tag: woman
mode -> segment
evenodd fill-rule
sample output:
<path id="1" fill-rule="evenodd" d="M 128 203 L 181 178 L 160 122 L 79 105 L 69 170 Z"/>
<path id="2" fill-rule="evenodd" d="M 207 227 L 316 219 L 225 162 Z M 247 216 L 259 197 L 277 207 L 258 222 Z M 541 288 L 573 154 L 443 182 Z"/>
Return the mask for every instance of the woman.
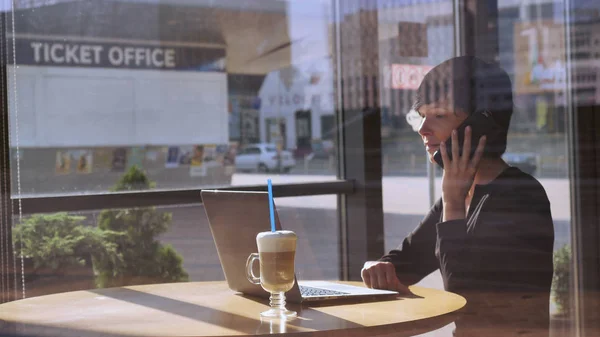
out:
<path id="1" fill-rule="evenodd" d="M 527 323 L 547 323 L 550 289 L 553 270 L 552 257 L 554 233 L 549 201 L 543 187 L 535 178 L 505 163 L 501 157 L 506 148 L 506 138 L 512 113 L 512 89 L 509 77 L 502 69 L 473 57 L 459 57 L 448 60 L 432 69 L 425 77 L 418 90 L 413 109 L 423 118 L 418 130 L 431 162 L 437 150 L 441 151 L 443 162 L 442 195 L 422 221 L 397 249 L 391 251 L 379 260 L 366 262 L 362 272 L 363 280 L 367 287 L 407 292 L 407 286 L 415 283 L 435 270 L 440 269 L 445 289 L 466 296 L 471 312 L 494 311 L 505 308 L 504 314 Z M 471 141 L 471 129 L 466 127 L 462 153 L 460 149 L 456 129 L 472 114 L 484 112 L 491 115 L 501 131 L 499 136 L 489 139 L 485 137 Z M 474 157 L 469 156 L 471 147 L 476 147 Z M 452 144 L 449 149 L 445 144 L 449 138 Z"/>

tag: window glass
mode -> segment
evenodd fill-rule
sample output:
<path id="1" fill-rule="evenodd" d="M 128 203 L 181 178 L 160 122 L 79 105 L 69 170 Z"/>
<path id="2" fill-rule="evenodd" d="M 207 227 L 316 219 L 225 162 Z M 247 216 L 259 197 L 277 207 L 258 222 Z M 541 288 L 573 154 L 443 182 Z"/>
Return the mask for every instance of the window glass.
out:
<path id="1" fill-rule="evenodd" d="M 484 22 L 498 21 L 498 29 L 487 35 L 475 36 L 482 41 L 478 51 L 484 59 L 498 45 L 497 55 L 487 61 L 497 62 L 511 79 L 514 108 L 511 120 L 506 151 L 502 158 L 510 165 L 536 178 L 542 185 L 549 199 L 554 229 L 554 275 L 551 293 L 550 308 L 553 330 L 559 335 L 573 335 L 569 321 L 573 322 L 573 282 L 571 252 L 572 248 L 572 223 L 569 171 L 570 158 L 568 139 L 571 128 L 569 117 L 570 107 L 597 104 L 597 65 L 594 59 L 598 6 L 589 2 L 547 1 L 523 4 L 512 1 L 497 0 L 497 11 L 490 7 Z M 404 239 L 411 234 L 429 211 L 432 204 L 441 197 L 442 171 L 437 164 L 430 164 L 425 151 L 424 139 L 415 131 L 419 130 L 421 119 L 409 113 L 414 100 L 414 95 L 424 75 L 434 66 L 455 55 L 460 48 L 460 41 L 455 40 L 455 30 L 464 31 L 465 27 L 456 27 L 453 1 L 424 1 L 408 4 L 397 1 L 378 8 L 380 61 L 383 81 L 380 100 L 382 108 L 382 137 L 383 201 L 385 217 L 385 246 L 386 252 L 401 246 Z M 428 286 L 444 288 L 439 271 L 435 271 L 419 283 Z M 572 87 L 568 87 L 567 74 L 572 74 Z M 567 26 L 565 20 L 572 20 L 572 26 Z M 574 94 L 569 101 L 569 89 Z M 567 35 L 572 42 L 569 47 Z"/>
<path id="2" fill-rule="evenodd" d="M 412 97 L 424 76 L 432 67 L 454 55 L 455 42 L 454 37 L 453 1 L 440 1 L 432 2 L 424 1 L 413 4 L 398 2 L 379 9 L 379 56 L 382 75 L 381 103 L 382 107 L 382 131 L 383 207 L 384 212 L 385 246 L 386 252 L 400 245 L 403 239 L 413 231 L 431 207 L 431 200 L 439 198 L 439 182 L 431 182 L 427 177 L 428 171 L 437 169 L 429 164 L 421 138 L 407 121 L 407 114 L 413 104 Z M 444 289 L 438 270 L 424 281 L 426 285 Z M 429 195 L 433 190 L 434 196 Z"/>
<path id="3" fill-rule="evenodd" d="M 23 258 L 26 298 L 60 292 L 129 285 L 176 282 L 225 281 L 224 275 L 215 246 L 204 207 L 187 205 L 182 206 L 143 208 L 27 215 L 21 220 L 15 219 L 14 242 L 27 253 Z M 277 212 L 283 228 L 294 231 L 298 236 L 296 264 L 296 275 L 304 280 L 340 279 L 337 229 L 338 225 L 335 196 L 276 198 Z M 129 246 L 117 236 L 105 235 L 111 230 L 124 234 L 136 244 Z M 145 225 L 150 237 L 139 231 L 127 231 L 127 226 L 140 227 Z M 144 223 L 150 216 L 156 220 L 151 223 Z M 119 260 L 120 264 L 107 263 L 111 259 Z M 94 241 L 92 248 L 88 250 L 90 241 Z M 154 251 L 148 251 L 146 247 L 153 247 Z"/>
<path id="4" fill-rule="evenodd" d="M 575 102 L 567 100 L 567 71 L 575 71 L 574 67 L 567 67 L 567 44 L 565 39 L 567 32 L 563 14 L 566 4 L 562 2 L 531 5 L 527 7 L 517 6 L 521 15 L 513 16 L 499 14 L 505 25 L 506 29 L 500 33 L 511 47 L 500 51 L 501 64 L 508 73 L 513 83 L 515 107 L 509 135 L 508 147 L 504 159 L 510 164 L 536 177 L 544 187 L 550 201 L 555 232 L 554 243 L 554 279 L 551 296 L 550 311 L 551 316 L 556 322 L 556 329 L 567 329 L 561 333 L 565 335 L 575 333 L 568 330 L 568 324 L 564 325 L 564 318 L 573 313 L 572 303 L 568 299 L 572 294 L 570 274 L 564 272 L 571 268 L 570 252 L 571 248 L 571 215 L 568 170 L 569 159 L 567 138 L 570 127 L 568 116 L 569 108 Z M 578 41 L 574 41 L 575 50 L 580 50 L 590 39 L 589 35 L 580 47 Z M 499 1 L 499 7 L 514 7 L 507 1 Z M 582 83 L 578 78 L 572 83 Z"/>
<path id="5" fill-rule="evenodd" d="M 268 177 L 276 184 L 336 180 L 337 104 L 334 99 L 333 18 L 330 2 L 317 0 L 302 2 L 263 0 L 242 3 L 236 0 L 210 1 L 160 1 L 96 0 L 92 1 L 14 1 L 6 16 L 11 30 L 6 37 L 9 58 L 7 74 L 11 162 L 11 194 L 16 204 L 23 198 L 49 197 L 54 206 L 54 197 L 128 191 L 192 189 L 266 184 Z M 131 274 L 97 269 L 94 259 L 108 249 L 114 257 L 127 251 L 126 247 L 101 243 L 82 256 L 66 251 L 61 257 L 49 258 L 46 265 L 55 266 L 55 261 L 85 265 L 81 286 L 72 285 L 80 273 L 61 284 L 71 289 L 177 281 L 224 280 L 202 207 L 185 205 L 176 207 L 156 207 L 68 213 L 58 213 L 29 215 L 20 206 L 14 220 L 16 257 L 23 257 L 26 294 L 44 294 L 62 291 L 50 284 L 60 278 L 56 270 L 38 270 L 20 237 L 22 223 L 49 229 L 48 222 L 59 232 L 33 233 L 37 241 L 51 238 L 68 241 L 71 226 L 92 236 L 108 229 L 101 224 L 127 221 L 131 228 L 143 228 L 156 215 L 156 230 L 150 241 L 171 259 L 172 279 L 158 278 L 156 266 L 134 254 L 128 261 Z M 339 279 L 340 267 L 336 195 L 282 199 L 278 209 L 283 226 L 299 233 L 298 275 L 306 279 Z M 39 273 L 48 275 L 53 281 L 38 280 Z M 142 238 L 131 238 L 136 245 L 143 245 Z"/>
<path id="6" fill-rule="evenodd" d="M 8 36 L 7 46 L 16 48 L 9 58 L 8 77 L 11 124 L 11 151 L 16 154 L 12 161 L 13 194 L 29 195 L 108 192 L 119 176 L 134 166 L 142 168 L 160 189 L 199 188 L 206 186 L 228 186 L 237 172 L 256 173 L 260 164 L 236 163 L 236 153 L 249 144 L 268 143 L 270 149 L 290 151 L 281 161 L 265 162 L 261 173 L 287 174 L 302 182 L 307 173 L 327 174 L 331 180 L 336 178 L 334 153 L 319 151 L 320 156 L 309 157 L 314 144 L 330 139 L 329 148 L 336 147 L 333 61 L 331 55 L 333 45 L 331 3 L 315 0 L 300 2 L 263 0 L 241 5 L 238 1 L 227 0 L 216 3 L 204 1 L 99 1 L 15 1 L 14 29 Z"/>

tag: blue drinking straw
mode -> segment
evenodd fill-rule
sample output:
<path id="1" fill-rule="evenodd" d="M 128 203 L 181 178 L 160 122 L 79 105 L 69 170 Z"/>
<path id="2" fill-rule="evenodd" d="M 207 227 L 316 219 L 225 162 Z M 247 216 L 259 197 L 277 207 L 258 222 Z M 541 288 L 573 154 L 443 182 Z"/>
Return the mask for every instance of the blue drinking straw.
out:
<path id="1" fill-rule="evenodd" d="M 271 231 L 274 232 L 276 231 L 275 225 L 274 208 L 273 198 L 272 185 L 271 179 L 268 179 L 268 187 L 269 205 L 270 215 Z"/>

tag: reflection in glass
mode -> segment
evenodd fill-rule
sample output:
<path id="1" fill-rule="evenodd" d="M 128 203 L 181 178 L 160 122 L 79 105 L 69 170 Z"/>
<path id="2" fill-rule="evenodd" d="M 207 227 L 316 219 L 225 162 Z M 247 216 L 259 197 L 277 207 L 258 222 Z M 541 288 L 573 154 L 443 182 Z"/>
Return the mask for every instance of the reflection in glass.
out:
<path id="1" fill-rule="evenodd" d="M 143 168 L 160 189 L 187 188 L 230 185 L 235 172 L 264 172 L 295 175 L 295 181 L 303 181 L 306 174 L 326 174 L 335 179 L 335 158 L 336 136 L 333 70 L 330 33 L 333 23 L 329 3 L 318 1 L 298 3 L 264 0 L 248 7 L 232 1 L 221 1 L 219 5 L 203 2 L 190 4 L 98 0 L 94 1 L 59 1 L 19 5 L 14 7 L 14 30 L 6 40 L 11 53 L 8 78 L 11 121 L 11 151 L 20 155 L 11 161 L 13 192 L 25 195 L 108 192 L 121 174 L 134 166 Z M 257 144 L 277 148 L 277 154 L 239 157 L 246 147 Z"/>
<path id="2" fill-rule="evenodd" d="M 572 297 L 571 218 L 568 172 L 567 133 L 570 127 L 568 117 L 569 106 L 575 104 L 593 105 L 597 84 L 597 67 L 594 60 L 596 48 L 594 30 L 598 9 L 594 4 L 579 2 L 570 10 L 565 1 L 522 4 L 498 0 L 498 62 L 508 72 L 514 87 L 515 111 L 508 136 L 508 148 L 503 158 L 506 162 L 536 177 L 546 190 L 551 205 L 555 231 L 554 254 L 554 279 L 550 309 L 553 320 L 553 328 L 561 334 L 569 335 L 565 324 L 572 316 Z M 441 170 L 437 170 L 438 178 L 431 182 L 426 179 L 426 158 L 423 154 L 419 136 L 402 120 L 395 124 L 394 115 L 402 115 L 410 110 L 412 92 L 406 71 L 411 71 L 416 82 L 428 69 L 420 70 L 424 63 L 427 67 L 438 62 L 428 63 L 432 57 L 441 56 L 445 58 L 452 56 L 454 43 L 451 32 L 454 28 L 451 3 L 437 2 L 435 11 L 426 3 L 416 4 L 408 9 L 400 2 L 379 8 L 380 32 L 384 31 L 394 42 L 416 54 L 395 62 L 386 60 L 387 54 L 380 53 L 380 61 L 383 65 L 383 81 L 388 87 L 382 91 L 382 125 L 384 188 L 384 201 L 386 241 L 386 252 L 408 235 L 430 206 L 428 199 L 428 185 L 433 184 L 433 195 L 437 200 L 441 195 Z M 436 272 L 421 281 L 424 285 L 442 287 L 441 279 Z M 419 41 L 419 46 L 428 46 L 428 51 L 422 55 L 416 55 L 417 51 L 410 48 L 412 41 Z M 445 30 L 449 35 L 443 40 L 432 44 L 432 39 Z M 394 50 L 386 40 L 379 39 L 380 50 Z M 401 37 L 400 31 L 421 38 L 412 40 Z M 573 73 L 572 88 L 567 88 L 567 73 Z M 402 51 L 396 50 L 391 57 L 404 56 Z M 567 27 L 570 32 L 571 46 L 567 45 Z M 572 21 L 572 27 L 565 26 L 565 17 Z M 423 25 L 426 34 L 419 33 L 419 24 Z M 574 95 L 570 102 L 568 91 L 572 89 Z M 406 19 L 407 12 L 414 16 L 413 20 Z M 569 70 L 567 56 L 572 57 Z M 411 193 L 397 193 L 406 189 Z"/>
<path id="3" fill-rule="evenodd" d="M 109 286 L 159 283 L 181 281 L 225 281 L 203 206 L 174 206 L 168 207 L 145 208 L 66 213 L 25 215 L 21 221 L 14 217 L 15 229 L 13 233 L 18 253 L 23 246 L 25 287 L 27 297 L 50 294 L 58 292 L 90 289 Z M 277 198 L 276 203 L 278 215 L 283 226 L 298 234 L 296 269 L 297 276 L 306 280 L 337 280 L 340 276 L 338 225 L 335 196 L 315 196 L 311 197 Z M 181 275 L 176 278 L 165 278 L 162 271 L 172 275 Z M 156 247 L 158 255 L 147 256 Z M 131 230 L 124 234 L 124 226 Z"/>

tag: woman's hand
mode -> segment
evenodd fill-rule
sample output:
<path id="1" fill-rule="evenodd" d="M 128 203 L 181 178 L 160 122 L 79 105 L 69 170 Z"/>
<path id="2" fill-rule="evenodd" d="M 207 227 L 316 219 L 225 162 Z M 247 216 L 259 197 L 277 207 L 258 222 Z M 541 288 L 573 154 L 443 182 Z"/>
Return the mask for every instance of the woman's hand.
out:
<path id="1" fill-rule="evenodd" d="M 466 208 L 465 203 L 467 195 L 473 184 L 475 175 L 485 147 L 486 137 L 481 137 L 473 158 L 468 158 L 471 151 L 471 126 L 465 127 L 465 134 L 462 153 L 459 153 L 458 137 L 456 129 L 452 133 L 452 160 L 448 156 L 445 142 L 440 143 L 440 149 L 444 167 L 442 182 L 443 220 L 444 221 L 466 218 Z"/>
<path id="2" fill-rule="evenodd" d="M 402 284 L 397 278 L 394 265 L 390 262 L 374 261 L 367 261 L 361 271 L 361 276 L 365 285 L 370 288 L 396 291 L 403 294 L 411 294 L 409 288 Z"/>

